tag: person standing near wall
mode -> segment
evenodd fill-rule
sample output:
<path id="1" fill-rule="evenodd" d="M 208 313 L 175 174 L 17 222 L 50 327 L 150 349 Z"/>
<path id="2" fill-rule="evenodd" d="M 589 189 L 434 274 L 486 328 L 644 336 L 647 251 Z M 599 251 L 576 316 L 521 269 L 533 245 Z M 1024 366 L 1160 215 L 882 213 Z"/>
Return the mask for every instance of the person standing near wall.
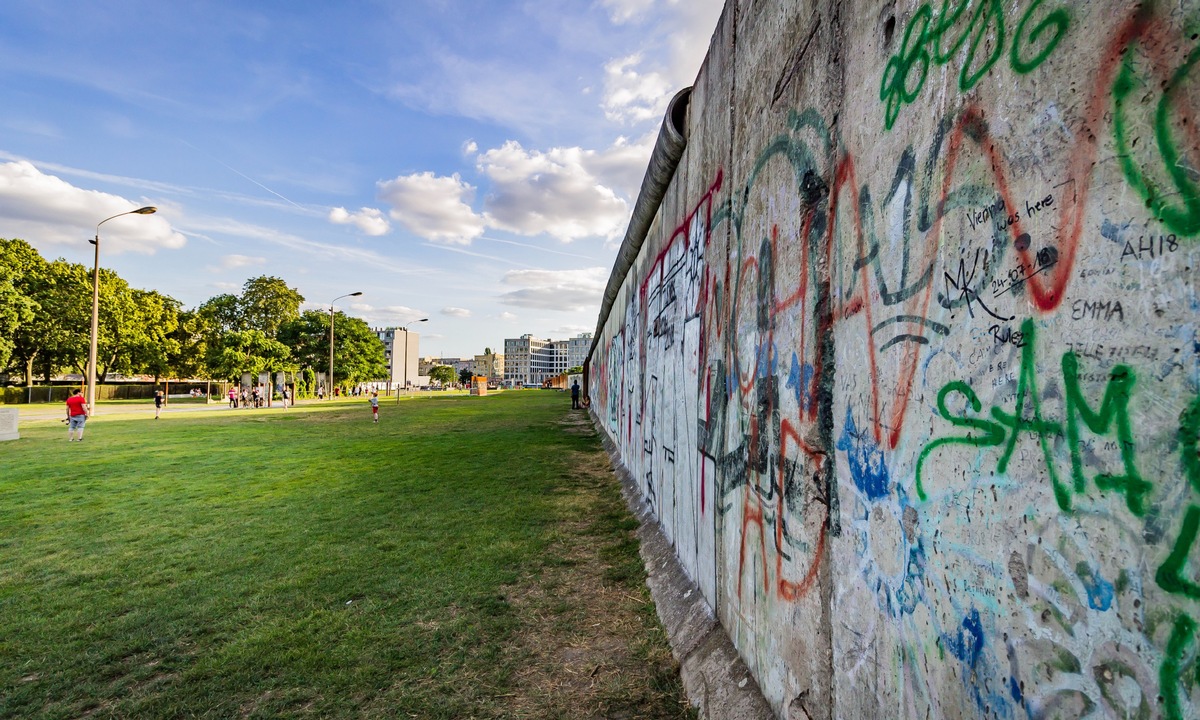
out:
<path id="1" fill-rule="evenodd" d="M 572 408 L 575 409 L 580 409 L 580 387 L 577 380 L 572 384 L 571 388 Z"/>
<path id="2" fill-rule="evenodd" d="M 85 423 L 90 409 L 80 389 L 75 389 L 66 402 L 66 408 L 68 427 L 68 442 L 73 441 L 76 430 L 78 431 L 78 440 L 82 442 Z"/>
<path id="3" fill-rule="evenodd" d="M 160 419 L 160 415 L 164 399 L 162 390 L 156 390 L 154 395 L 155 413 L 155 420 Z"/>

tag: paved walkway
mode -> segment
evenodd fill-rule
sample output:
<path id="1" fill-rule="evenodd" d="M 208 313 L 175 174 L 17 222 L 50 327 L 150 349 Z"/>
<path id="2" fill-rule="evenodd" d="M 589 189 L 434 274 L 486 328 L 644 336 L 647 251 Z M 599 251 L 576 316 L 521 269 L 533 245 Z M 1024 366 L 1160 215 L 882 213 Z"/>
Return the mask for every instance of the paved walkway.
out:
<path id="1" fill-rule="evenodd" d="M 20 421 L 58 419 L 65 416 L 64 405 L 55 403 L 9 406 L 18 408 Z M 111 405 L 100 403 L 98 408 L 97 416 L 153 415 L 154 406 L 152 400 L 148 400 L 143 404 L 127 404 Z M 162 415 L 209 410 L 227 410 L 234 413 L 234 408 L 229 408 L 227 403 L 214 402 L 210 404 L 183 403 L 169 404 L 163 408 Z M 258 409 L 238 407 L 235 411 L 254 412 L 273 411 L 280 412 L 284 410 L 281 400 L 273 404 L 271 408 L 265 407 Z M 317 404 L 318 400 L 300 400 L 295 405 Z"/>

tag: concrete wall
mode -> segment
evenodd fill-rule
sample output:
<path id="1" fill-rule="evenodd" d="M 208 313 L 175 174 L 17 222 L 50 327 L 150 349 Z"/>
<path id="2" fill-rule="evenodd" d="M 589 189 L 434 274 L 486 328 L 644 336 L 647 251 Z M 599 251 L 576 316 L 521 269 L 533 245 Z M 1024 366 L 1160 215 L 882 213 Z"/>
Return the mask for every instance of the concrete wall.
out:
<path id="1" fill-rule="evenodd" d="M 1200 521 L 1200 300 L 1197 296 L 1200 256 L 1200 3 L 1035 0 L 896 3 L 729 0 L 693 92 L 687 150 L 640 255 L 626 278 L 591 361 L 589 389 L 596 415 L 776 712 L 782 717 L 1200 717 L 1200 558 L 1193 559 Z"/>

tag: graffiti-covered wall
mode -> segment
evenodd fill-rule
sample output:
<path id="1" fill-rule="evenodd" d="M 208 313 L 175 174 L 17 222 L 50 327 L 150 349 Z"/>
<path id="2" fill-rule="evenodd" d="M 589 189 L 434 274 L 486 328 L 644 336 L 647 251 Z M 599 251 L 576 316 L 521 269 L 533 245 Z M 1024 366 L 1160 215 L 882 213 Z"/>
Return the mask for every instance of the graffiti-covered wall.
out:
<path id="1" fill-rule="evenodd" d="M 782 718 L 1200 717 L 1200 455 L 1200 297 L 1200 1 L 947 0 L 926 2 L 729 0 L 690 98 L 687 147 L 653 224 L 602 328 L 589 366 L 592 409 L 772 705 Z"/>

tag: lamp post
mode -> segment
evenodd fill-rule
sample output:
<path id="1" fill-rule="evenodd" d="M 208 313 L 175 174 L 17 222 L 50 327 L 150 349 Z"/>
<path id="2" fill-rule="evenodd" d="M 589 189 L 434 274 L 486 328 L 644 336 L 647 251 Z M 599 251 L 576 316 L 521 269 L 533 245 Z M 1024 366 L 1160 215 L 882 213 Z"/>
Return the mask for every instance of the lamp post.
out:
<path id="1" fill-rule="evenodd" d="M 333 389 L 334 385 L 333 378 L 334 352 L 334 320 L 335 314 L 334 303 L 339 299 L 347 297 L 353 297 L 362 296 L 362 291 L 338 296 L 331 301 L 330 318 L 330 357 L 328 383 L 329 385 L 327 397 L 333 399 Z"/>
<path id="2" fill-rule="evenodd" d="M 121 213 L 105 219 L 97 224 L 94 239 L 89 242 L 95 246 L 93 278 L 93 296 L 88 361 L 87 365 L 88 371 L 86 400 L 90 413 L 96 414 L 95 393 L 97 366 L 99 286 L 99 260 L 100 246 L 99 229 L 104 223 L 121 216 L 132 214 L 146 215 L 155 213 L 157 208 L 153 206 L 148 206 Z"/>
<path id="3" fill-rule="evenodd" d="M 407 368 L 408 364 L 407 349 L 407 340 L 409 331 L 407 326 L 399 328 L 399 329 L 404 331 L 404 350 L 403 354 L 404 376 L 403 388 L 407 391 Z M 423 318 L 412 322 L 426 322 L 429 318 Z M 399 390 L 397 393 L 397 404 L 399 403 L 400 395 Z"/>

